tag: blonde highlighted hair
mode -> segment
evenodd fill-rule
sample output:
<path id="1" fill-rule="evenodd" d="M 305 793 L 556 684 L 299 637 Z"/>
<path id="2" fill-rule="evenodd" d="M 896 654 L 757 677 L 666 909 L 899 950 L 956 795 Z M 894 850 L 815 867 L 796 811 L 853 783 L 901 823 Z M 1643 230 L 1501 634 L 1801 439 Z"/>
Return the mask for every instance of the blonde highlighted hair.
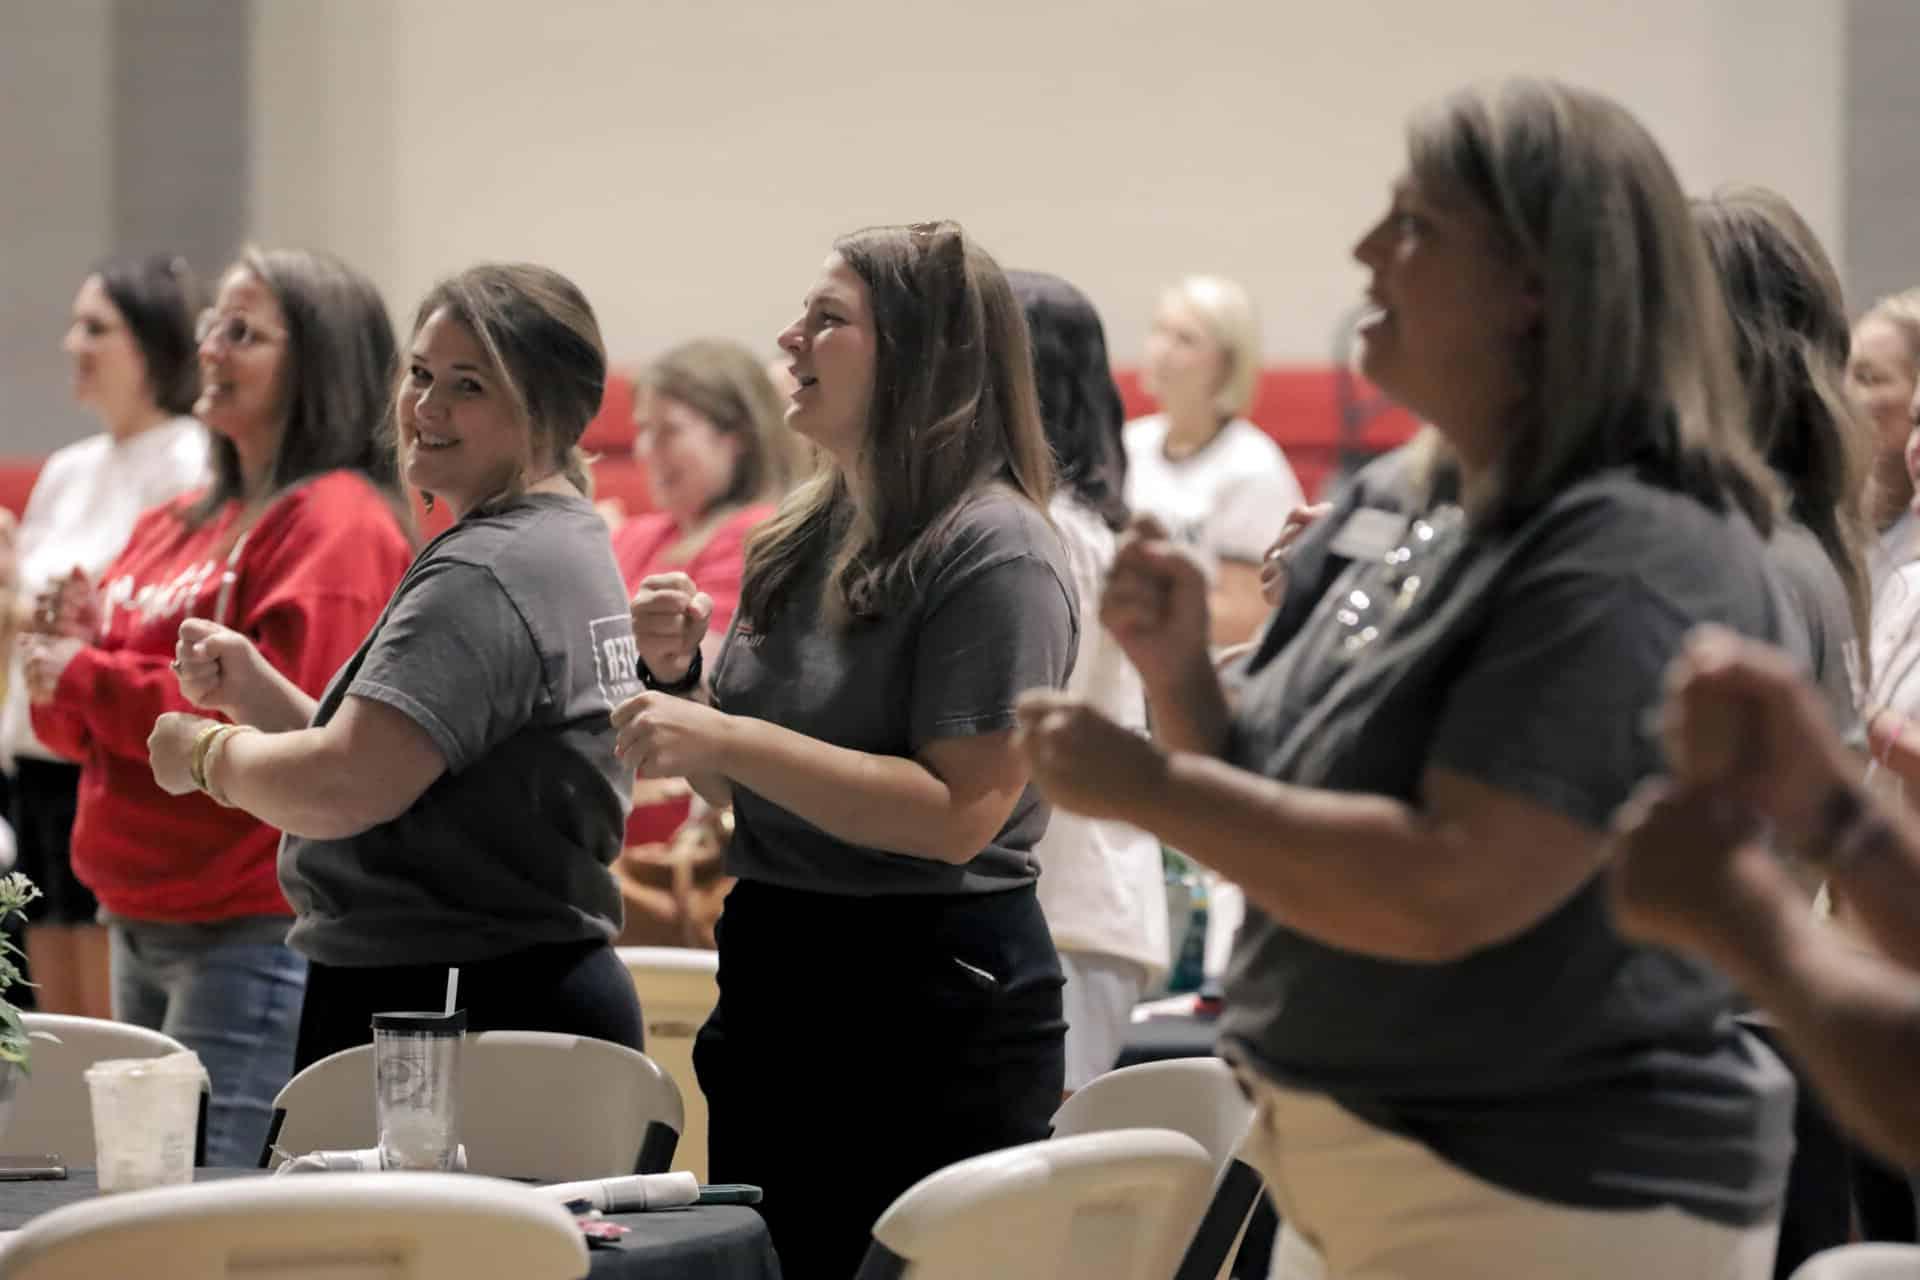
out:
<path id="1" fill-rule="evenodd" d="M 1250 411 L 1257 388 L 1262 359 L 1259 319 L 1250 296 L 1240 284 L 1223 276 L 1189 275 L 1163 292 L 1160 305 L 1179 304 L 1192 312 L 1222 354 L 1224 368 L 1212 405 L 1225 418 L 1243 417 Z"/>
<path id="2" fill-rule="evenodd" d="M 1910 364 L 1920 369 L 1920 288 L 1911 288 L 1879 299 L 1861 316 L 1859 326 L 1874 321 L 1887 323 L 1902 335 L 1908 349 Z"/>

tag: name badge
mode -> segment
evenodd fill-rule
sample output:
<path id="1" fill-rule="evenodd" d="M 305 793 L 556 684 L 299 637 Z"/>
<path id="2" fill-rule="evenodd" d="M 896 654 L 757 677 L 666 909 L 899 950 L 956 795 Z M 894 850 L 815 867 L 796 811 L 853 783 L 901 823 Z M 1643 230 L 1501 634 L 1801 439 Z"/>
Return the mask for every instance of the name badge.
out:
<path id="1" fill-rule="evenodd" d="M 1358 508 L 1349 516 L 1330 543 L 1330 549 L 1335 555 L 1358 561 L 1376 560 L 1384 556 L 1402 541 L 1409 523 L 1408 515 L 1372 508 Z"/>

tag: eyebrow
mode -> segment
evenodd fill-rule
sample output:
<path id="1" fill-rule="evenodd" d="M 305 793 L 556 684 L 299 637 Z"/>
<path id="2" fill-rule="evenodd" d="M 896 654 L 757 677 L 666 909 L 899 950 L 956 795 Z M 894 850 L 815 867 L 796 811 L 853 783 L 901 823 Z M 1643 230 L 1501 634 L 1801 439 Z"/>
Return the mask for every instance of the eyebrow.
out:
<path id="1" fill-rule="evenodd" d="M 481 366 L 462 362 L 457 362 L 449 366 L 450 370 L 457 372 L 467 372 L 487 376 L 488 370 Z M 412 362 L 425 364 L 429 362 L 424 352 L 416 349 L 410 353 L 409 358 Z"/>

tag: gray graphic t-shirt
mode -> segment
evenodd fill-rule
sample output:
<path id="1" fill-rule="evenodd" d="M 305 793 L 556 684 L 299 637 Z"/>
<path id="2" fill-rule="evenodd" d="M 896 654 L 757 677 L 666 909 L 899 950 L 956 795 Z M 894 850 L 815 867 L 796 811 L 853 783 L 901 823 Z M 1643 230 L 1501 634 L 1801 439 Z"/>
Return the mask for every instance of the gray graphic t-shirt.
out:
<path id="1" fill-rule="evenodd" d="M 1295 603 L 1288 630 L 1270 629 L 1249 661 L 1228 674 L 1237 697 L 1228 755 L 1240 767 L 1313 788 L 1389 796 L 1420 806 L 1424 771 L 1444 768 L 1535 803 L 1596 831 L 1661 760 L 1643 717 L 1660 699 L 1664 671 L 1692 626 L 1711 620 L 1804 654 L 1806 638 L 1751 526 L 1621 472 L 1583 482 L 1512 531 L 1478 530 L 1445 505 L 1409 510 L 1392 462 L 1361 481 L 1301 549 L 1300 577 L 1330 584 L 1316 604 Z M 1776 1211 L 1791 1143 L 1792 1081 L 1777 1059 L 1733 1021 L 1733 992 L 1707 968 L 1669 952 L 1627 943 L 1612 930 L 1600 876 L 1517 936 L 1450 963 L 1418 964 L 1370 956 L 1319 942 L 1251 908 L 1235 943 L 1222 1026 L 1224 1051 L 1280 1083 L 1328 1095 L 1367 1120 L 1423 1143 L 1459 1168 L 1526 1196 L 1601 1209 L 1669 1205 L 1726 1223 L 1753 1223 Z"/>
<path id="2" fill-rule="evenodd" d="M 587 502 L 571 495 L 532 494 L 491 513 L 469 516 L 431 542 L 411 566 L 370 636 L 322 695 L 314 723 L 327 724 L 349 695 L 377 701 L 406 715 L 433 739 L 448 768 L 401 817 L 341 840 L 284 837 L 279 856 L 280 883 L 297 915 L 288 943 L 317 962 L 342 966 L 476 962 L 542 943 L 614 937 L 622 911 L 608 867 L 619 851 L 632 774 L 615 759 L 611 707 L 638 692 L 627 598 L 604 523 Z"/>

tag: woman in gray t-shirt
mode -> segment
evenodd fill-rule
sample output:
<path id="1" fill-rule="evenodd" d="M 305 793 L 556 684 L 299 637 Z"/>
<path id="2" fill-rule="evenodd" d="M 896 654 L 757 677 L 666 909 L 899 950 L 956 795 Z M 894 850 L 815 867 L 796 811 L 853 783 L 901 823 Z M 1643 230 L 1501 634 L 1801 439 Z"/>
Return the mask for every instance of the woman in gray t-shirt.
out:
<path id="1" fill-rule="evenodd" d="M 1332 588 L 1288 633 L 1273 631 L 1222 682 L 1207 661 L 1203 578 L 1150 529 L 1120 551 L 1101 608 L 1147 682 L 1158 743 L 1141 742 L 1070 702 L 1041 696 L 1022 710 L 1036 780 L 1062 807 L 1138 823 L 1243 885 L 1250 905 L 1230 966 L 1222 1050 L 1242 1068 L 1260 1106 L 1249 1153 L 1266 1175 L 1289 1225 L 1278 1246 L 1282 1275 L 1768 1276 L 1790 1137 L 1792 1082 L 1776 1057 L 1732 1020 L 1732 992 L 1705 967 L 1619 939 L 1608 919 L 1599 877 L 1610 815 L 1662 762 L 1642 723 L 1688 630 L 1710 620 L 1769 642 L 1804 642 L 1766 559 L 1775 487 L 1749 441 L 1723 304 L 1680 186 L 1650 136 L 1616 103 L 1554 83 L 1515 81 L 1457 94 L 1416 117 L 1390 211 L 1357 245 L 1376 309 L 1362 328 L 1365 373 L 1435 427 L 1444 446 L 1428 467 L 1337 508 L 1310 544 L 1333 561 Z"/>
<path id="2" fill-rule="evenodd" d="M 709 685 L 694 664 L 710 605 L 681 574 L 647 579 L 634 599 L 635 634 L 650 692 L 617 709 L 622 755 L 647 776 L 680 775 L 736 815 L 727 868 L 738 877 L 717 928 L 721 1001 L 696 1041 L 695 1066 L 710 1107 L 710 1174 L 757 1185 L 784 1271 L 795 1276 L 853 1275 L 879 1214 L 918 1179 L 962 1157 L 1045 1136 L 1062 1091 L 1064 1056 L 1060 966 L 1036 897 L 1034 846 L 1049 821 L 1011 739 L 1019 693 L 1064 684 L 1078 645 L 1077 605 L 1061 543 L 1044 512 L 1053 483 L 1021 310 L 998 266 L 951 222 L 866 230 L 838 241 L 797 320 L 780 336 L 797 382 L 785 421 L 821 448 L 826 462 L 750 543 L 740 608 Z"/>
<path id="3" fill-rule="evenodd" d="M 626 596 L 605 526 L 588 502 L 577 441 L 598 407 L 607 364 L 592 309 L 571 282 L 539 266 L 481 265 L 441 283 L 420 304 L 397 395 L 398 440 L 405 480 L 450 509 L 455 523 L 421 550 L 365 641 L 316 702 L 276 675 L 237 632 L 183 629 L 176 667 L 189 697 L 232 714 L 234 727 L 192 716 L 162 716 L 150 743 L 156 779 L 173 793 L 197 788 L 286 832 L 279 853 L 280 884 L 297 917 L 287 941 L 311 961 L 295 1068 L 369 1039 L 373 1011 L 439 1007 L 449 965 L 459 965 L 469 1029 L 555 1030 L 641 1047 L 641 1023 L 632 984 L 611 948 L 621 910 L 608 867 L 618 852 L 631 780 L 615 757 L 612 706 L 637 690 Z"/>

